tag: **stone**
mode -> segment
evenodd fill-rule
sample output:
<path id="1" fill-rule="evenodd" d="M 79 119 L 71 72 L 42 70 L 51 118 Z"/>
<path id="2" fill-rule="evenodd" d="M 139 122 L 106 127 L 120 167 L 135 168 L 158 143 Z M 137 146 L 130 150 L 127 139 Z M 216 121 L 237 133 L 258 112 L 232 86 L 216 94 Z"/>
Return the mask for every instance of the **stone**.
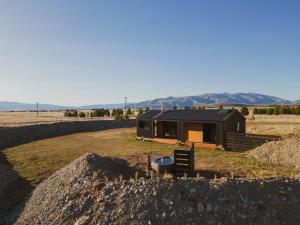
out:
<path id="1" fill-rule="evenodd" d="M 197 190 L 194 188 L 192 188 L 188 191 L 190 191 L 190 193 L 195 193 Z"/>
<path id="2" fill-rule="evenodd" d="M 170 200 L 165 198 L 162 198 L 162 200 L 165 206 L 169 206 L 170 204 Z"/>
<path id="3" fill-rule="evenodd" d="M 79 218 L 74 224 L 75 225 L 85 225 L 89 223 L 90 219 L 90 217 L 88 216 L 83 216 Z"/>
<path id="4" fill-rule="evenodd" d="M 204 210 L 204 206 L 202 202 L 198 202 L 197 205 L 197 209 L 199 213 L 203 212 Z"/>
<path id="5" fill-rule="evenodd" d="M 209 203 L 208 203 L 206 207 L 206 212 L 210 213 L 210 211 L 211 213 L 213 209 L 213 205 Z"/>

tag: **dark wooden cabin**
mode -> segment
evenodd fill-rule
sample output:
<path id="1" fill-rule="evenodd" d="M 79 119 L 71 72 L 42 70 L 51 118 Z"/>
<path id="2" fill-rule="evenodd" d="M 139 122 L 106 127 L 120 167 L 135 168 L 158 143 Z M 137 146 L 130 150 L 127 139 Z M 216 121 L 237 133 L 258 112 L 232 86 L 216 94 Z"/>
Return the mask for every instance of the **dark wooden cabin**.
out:
<path id="1" fill-rule="evenodd" d="M 137 136 L 142 138 L 153 139 L 157 138 L 162 139 L 177 139 L 178 141 L 192 143 L 206 143 L 213 144 L 217 147 L 222 147 L 226 148 L 226 132 L 232 132 L 245 133 L 246 127 L 246 119 L 239 111 L 232 109 L 203 109 L 201 110 L 171 110 L 162 112 L 161 110 L 151 110 L 142 115 L 137 118 Z"/>

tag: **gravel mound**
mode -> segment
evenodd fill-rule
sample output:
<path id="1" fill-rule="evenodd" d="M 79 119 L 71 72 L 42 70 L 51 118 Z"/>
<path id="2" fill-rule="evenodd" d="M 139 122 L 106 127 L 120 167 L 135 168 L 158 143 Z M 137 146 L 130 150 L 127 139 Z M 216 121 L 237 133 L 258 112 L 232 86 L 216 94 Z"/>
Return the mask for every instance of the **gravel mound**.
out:
<path id="1" fill-rule="evenodd" d="M 252 150 L 247 153 L 249 157 L 268 163 L 272 163 L 286 166 L 300 168 L 300 138 L 292 137 L 294 138 L 290 138 L 279 141 L 269 142 L 253 150 Z"/>
<path id="2" fill-rule="evenodd" d="M 4 165 L 0 164 L 0 219 L 11 210 L 12 210 L 14 206 L 22 201 L 25 196 L 32 190 L 30 185 L 14 171 L 8 167 Z"/>
<path id="3" fill-rule="evenodd" d="M 281 178 L 272 178 L 264 180 L 223 179 L 210 180 L 202 178 L 198 180 L 192 179 L 169 180 L 156 178 L 150 179 L 141 178 L 139 179 L 106 181 L 103 176 L 108 176 L 112 180 L 120 174 L 128 175 L 134 171 L 121 161 L 92 154 L 89 154 L 77 160 L 56 173 L 37 187 L 28 201 L 16 224 L 64 224 L 68 225 L 103 224 L 138 225 L 145 224 L 149 225 L 166 224 L 267 224 L 300 224 L 300 182 L 296 180 L 288 180 Z"/>

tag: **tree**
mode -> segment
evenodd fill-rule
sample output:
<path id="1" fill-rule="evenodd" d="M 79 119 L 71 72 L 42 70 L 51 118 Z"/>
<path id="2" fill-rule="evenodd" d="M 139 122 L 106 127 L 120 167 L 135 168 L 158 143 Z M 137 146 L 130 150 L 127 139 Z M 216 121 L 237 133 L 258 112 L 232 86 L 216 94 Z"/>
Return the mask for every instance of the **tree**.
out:
<path id="1" fill-rule="evenodd" d="M 224 108 L 222 104 L 221 103 L 218 107 L 219 110 L 222 110 Z"/>
<path id="2" fill-rule="evenodd" d="M 114 119 L 116 120 L 120 120 L 124 117 L 123 116 L 119 114 L 115 114 Z"/>
<path id="3" fill-rule="evenodd" d="M 79 112 L 79 117 L 86 117 L 86 114 L 83 112 Z"/>
<path id="4" fill-rule="evenodd" d="M 144 112 L 142 108 L 139 108 L 138 113 L 138 115 L 142 115 Z"/>
<path id="5" fill-rule="evenodd" d="M 176 105 L 175 104 L 172 108 L 173 110 L 177 110 L 178 109 Z"/>
<path id="6" fill-rule="evenodd" d="M 110 116 L 110 112 L 107 108 L 105 111 L 105 115 L 108 116 Z"/>
<path id="7" fill-rule="evenodd" d="M 131 115 L 132 113 L 131 108 L 128 108 L 126 113 L 127 115 Z"/>
<path id="8" fill-rule="evenodd" d="M 253 109 L 253 114 L 258 114 L 258 109 L 256 108 Z"/>
<path id="9" fill-rule="evenodd" d="M 276 105 L 274 108 L 274 113 L 272 114 L 276 115 L 279 115 L 281 110 L 281 106 L 280 105 Z"/>
<path id="10" fill-rule="evenodd" d="M 77 117 L 78 115 L 78 114 L 77 110 L 67 110 L 64 112 L 64 116 L 67 117 Z"/>
<path id="11" fill-rule="evenodd" d="M 145 110 L 145 112 L 147 112 L 151 109 L 147 106 Z"/>
<path id="12" fill-rule="evenodd" d="M 246 116 L 249 115 L 249 111 L 247 106 L 245 106 L 241 108 L 241 111 L 242 115 Z"/>
<path id="13" fill-rule="evenodd" d="M 115 116 L 116 114 L 116 109 L 113 109 L 112 112 L 112 114 L 110 115 Z"/>
<path id="14" fill-rule="evenodd" d="M 97 117 L 110 116 L 110 113 L 108 109 L 103 109 L 103 108 L 101 109 L 96 109 L 91 113 L 91 117 Z"/>
<path id="15" fill-rule="evenodd" d="M 273 115 L 274 113 L 274 108 L 270 107 L 272 108 L 268 108 L 267 111 L 268 116 L 269 115 Z"/>

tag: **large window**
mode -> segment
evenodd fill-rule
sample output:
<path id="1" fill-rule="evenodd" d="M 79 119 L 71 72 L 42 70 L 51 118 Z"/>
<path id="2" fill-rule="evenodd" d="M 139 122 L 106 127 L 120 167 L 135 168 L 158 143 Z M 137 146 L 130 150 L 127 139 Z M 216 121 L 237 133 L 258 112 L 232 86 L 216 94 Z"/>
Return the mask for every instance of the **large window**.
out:
<path id="1" fill-rule="evenodd" d="M 150 122 L 148 121 L 139 121 L 139 128 L 142 129 L 149 130 L 150 126 Z"/>
<path id="2" fill-rule="evenodd" d="M 167 138 L 177 138 L 177 122 L 163 122 L 163 136 Z"/>

